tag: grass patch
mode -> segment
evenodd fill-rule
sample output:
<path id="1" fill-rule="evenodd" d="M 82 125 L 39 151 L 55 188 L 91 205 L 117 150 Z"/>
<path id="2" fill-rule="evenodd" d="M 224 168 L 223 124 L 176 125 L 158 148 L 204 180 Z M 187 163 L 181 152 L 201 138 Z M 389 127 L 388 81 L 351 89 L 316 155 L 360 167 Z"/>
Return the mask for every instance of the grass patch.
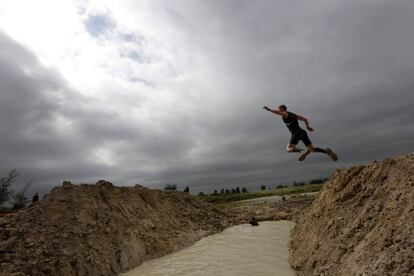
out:
<path id="1" fill-rule="evenodd" d="M 245 193 L 221 194 L 199 195 L 198 197 L 203 200 L 212 203 L 218 204 L 225 203 L 242 200 L 257 198 L 270 196 L 277 195 L 281 196 L 285 195 L 289 195 L 303 193 L 317 192 L 321 190 L 322 184 L 308 184 L 308 185 L 289 187 L 267 190 L 263 190 Z"/>

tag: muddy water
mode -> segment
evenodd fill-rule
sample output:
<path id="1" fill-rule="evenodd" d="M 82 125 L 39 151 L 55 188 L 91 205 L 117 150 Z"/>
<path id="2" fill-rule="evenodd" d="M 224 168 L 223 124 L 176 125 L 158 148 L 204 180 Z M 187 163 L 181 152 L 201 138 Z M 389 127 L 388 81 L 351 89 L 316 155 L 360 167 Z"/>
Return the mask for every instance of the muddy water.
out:
<path id="1" fill-rule="evenodd" d="M 288 245 L 290 229 L 293 227 L 293 223 L 288 221 L 280 221 L 272 222 L 261 222 L 259 227 L 254 227 L 249 224 L 240 225 L 233 227 L 227 229 L 221 233 L 209 236 L 200 240 L 195 244 L 178 252 L 168 255 L 164 257 L 146 262 L 134 269 L 122 275 L 129 276 L 164 275 L 175 275 L 179 276 L 188 275 L 204 275 L 225 276 L 238 275 L 286 276 L 295 275 L 294 271 L 290 268 L 288 261 Z"/>

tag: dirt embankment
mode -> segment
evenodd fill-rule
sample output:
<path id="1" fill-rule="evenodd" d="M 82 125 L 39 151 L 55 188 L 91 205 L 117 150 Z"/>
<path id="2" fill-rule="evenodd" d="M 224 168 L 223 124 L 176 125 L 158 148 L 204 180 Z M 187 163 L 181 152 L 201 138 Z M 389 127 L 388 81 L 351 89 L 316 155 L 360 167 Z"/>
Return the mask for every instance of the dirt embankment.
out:
<path id="1" fill-rule="evenodd" d="M 206 235 L 223 230 L 228 224 L 227 220 L 220 210 L 188 194 L 179 192 L 166 192 L 138 187 L 114 187 L 111 183 L 102 181 L 95 185 L 73 185 L 68 183 L 54 189 L 48 196 L 37 203 L 19 212 L 11 218 L 0 220 L 0 275 L 56 275 L 114 275 L 134 267 L 146 260 L 162 256 L 189 245 Z"/>
<path id="2" fill-rule="evenodd" d="M 370 164 L 366 166 L 359 166 L 339 171 L 325 185 L 311 206 L 302 213 L 292 233 L 290 247 L 291 253 L 290 260 L 294 269 L 298 270 L 299 275 L 397 275 L 414 275 L 414 153 Z"/>

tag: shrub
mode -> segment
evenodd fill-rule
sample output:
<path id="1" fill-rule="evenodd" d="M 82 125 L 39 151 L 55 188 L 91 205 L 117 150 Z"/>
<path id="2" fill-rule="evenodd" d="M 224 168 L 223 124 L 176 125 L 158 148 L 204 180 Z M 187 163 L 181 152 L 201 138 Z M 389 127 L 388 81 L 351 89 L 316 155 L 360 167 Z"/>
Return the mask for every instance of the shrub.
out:
<path id="1" fill-rule="evenodd" d="M 185 187 L 184 192 L 189 193 L 189 187 L 187 185 L 186 188 Z"/>
<path id="2" fill-rule="evenodd" d="M 10 171 L 6 177 L 2 177 L 0 180 L 0 206 L 9 201 L 11 195 L 13 191 L 11 189 L 12 184 L 16 181 L 16 179 L 19 174 L 15 169 L 14 169 Z"/>
<path id="3" fill-rule="evenodd" d="M 30 182 L 29 181 L 21 191 L 16 193 L 13 197 L 14 200 L 13 205 L 13 209 L 20 209 L 26 206 L 26 205 L 29 201 L 27 197 L 26 196 L 27 189 L 28 189 L 33 181 Z"/>
<path id="4" fill-rule="evenodd" d="M 308 183 L 311 184 L 321 184 L 328 180 L 329 179 L 324 178 L 326 179 L 313 179 Z"/>
<path id="5" fill-rule="evenodd" d="M 241 191 L 243 193 L 248 193 L 247 189 L 244 187 L 243 187 Z"/>
<path id="6" fill-rule="evenodd" d="M 167 191 L 176 191 L 177 189 L 177 185 L 175 184 L 167 184 L 166 186 L 165 184 L 164 190 Z"/>
<path id="7" fill-rule="evenodd" d="M 297 187 L 298 186 L 303 186 L 306 184 L 303 182 L 296 182 L 296 180 L 293 184 L 293 186 Z"/>
<path id="8" fill-rule="evenodd" d="M 266 190 L 266 186 L 265 185 L 261 185 L 260 188 L 262 190 Z"/>

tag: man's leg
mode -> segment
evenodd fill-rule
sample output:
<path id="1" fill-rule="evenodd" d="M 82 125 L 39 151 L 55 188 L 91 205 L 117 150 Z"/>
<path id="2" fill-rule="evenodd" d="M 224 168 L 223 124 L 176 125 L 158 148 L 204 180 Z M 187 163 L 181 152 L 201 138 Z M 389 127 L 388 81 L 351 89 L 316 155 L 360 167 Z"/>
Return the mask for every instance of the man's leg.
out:
<path id="1" fill-rule="evenodd" d="M 307 150 L 298 157 L 299 162 L 300 161 L 303 161 L 307 156 L 308 155 L 315 150 L 314 146 L 313 146 L 311 141 L 308 136 L 307 132 L 305 130 L 301 130 L 300 135 L 300 140 L 304 143 L 307 148 Z"/>
<path id="2" fill-rule="evenodd" d="M 286 149 L 287 152 L 301 152 L 304 150 L 296 147 L 300 139 L 300 135 L 297 134 L 299 133 L 292 133 L 291 137 Z"/>
<path id="3" fill-rule="evenodd" d="M 330 148 L 328 148 L 324 151 L 326 151 L 326 155 L 327 153 L 331 158 L 333 161 L 337 161 L 338 159 L 338 158 L 337 154 L 333 152 Z"/>
<path id="4" fill-rule="evenodd" d="M 337 161 L 338 159 L 337 155 L 329 148 L 324 149 L 317 147 L 315 147 L 314 150 L 314 152 L 317 152 L 324 153 L 330 156 L 332 160 Z"/>
<path id="5" fill-rule="evenodd" d="M 315 150 L 315 149 L 311 143 L 309 146 L 308 144 L 308 149 L 298 157 L 298 160 L 301 161 L 305 160 L 308 155 Z"/>
<path id="6" fill-rule="evenodd" d="M 308 147 L 308 150 L 300 155 L 298 159 L 299 161 L 303 161 L 307 156 L 308 155 L 312 152 L 317 152 L 324 153 L 330 156 L 332 160 L 337 161 L 338 159 L 337 155 L 330 149 L 329 148 L 325 149 L 320 148 L 318 147 L 314 147 L 311 143 Z"/>

